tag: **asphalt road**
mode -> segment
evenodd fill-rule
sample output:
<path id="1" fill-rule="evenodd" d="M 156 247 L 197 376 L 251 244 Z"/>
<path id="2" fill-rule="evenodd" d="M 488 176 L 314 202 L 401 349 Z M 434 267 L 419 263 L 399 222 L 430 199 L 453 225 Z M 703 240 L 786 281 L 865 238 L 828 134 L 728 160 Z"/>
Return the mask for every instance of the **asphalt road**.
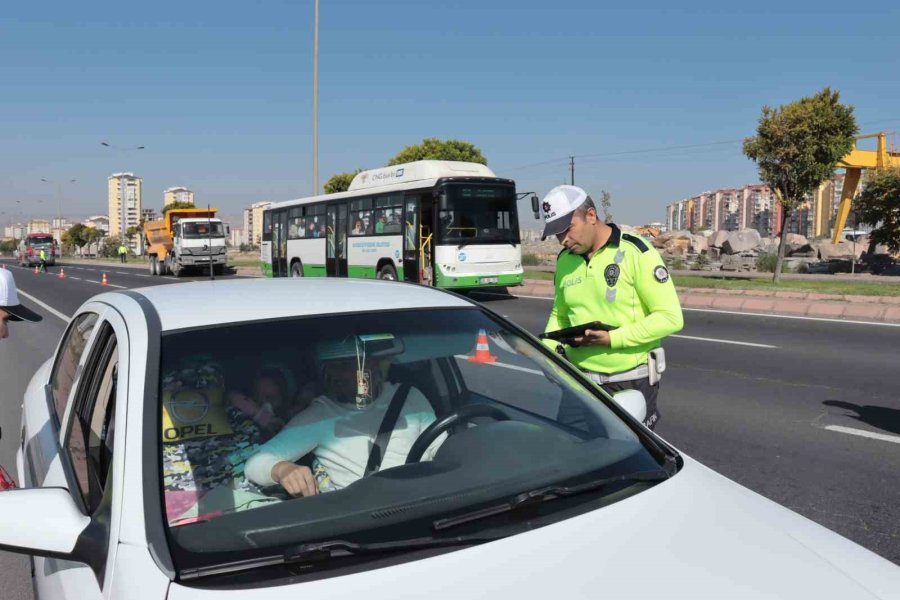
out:
<path id="1" fill-rule="evenodd" d="M 900 360 L 897 356 L 900 327 L 687 310 L 684 331 L 666 342 L 668 368 L 660 394 L 661 421 L 656 431 L 681 450 L 736 481 L 849 538 L 900 565 Z M 65 326 L 61 316 L 69 316 L 88 298 L 105 290 L 177 283 L 174 277 L 151 277 L 145 270 L 87 265 L 64 266 L 67 277 L 60 281 L 56 267 L 51 275 L 36 275 L 0 258 L 13 271 L 24 302 L 45 316 L 41 324 L 12 323 L 10 339 L 0 343 L 0 462 L 13 472 L 22 394 L 34 370 L 53 353 Z M 472 297 L 535 333 L 542 330 L 550 307 L 550 300 L 473 292 Z M 26 559 L 0 552 L 0 588 L 3 599 L 31 598 Z M 103 272 L 108 276 L 109 288 L 99 286 Z M 31 300 L 37 299 L 53 311 Z"/>

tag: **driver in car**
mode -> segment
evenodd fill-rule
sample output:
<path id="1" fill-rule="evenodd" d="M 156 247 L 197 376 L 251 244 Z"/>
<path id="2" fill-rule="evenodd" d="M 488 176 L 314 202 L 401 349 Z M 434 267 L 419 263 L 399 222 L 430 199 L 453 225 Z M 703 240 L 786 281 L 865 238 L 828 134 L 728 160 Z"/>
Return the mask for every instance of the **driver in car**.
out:
<path id="1" fill-rule="evenodd" d="M 292 496 L 310 496 L 326 491 L 341 489 L 366 475 L 372 467 L 370 458 L 376 437 L 392 402 L 399 402 L 402 406 L 391 429 L 379 468 L 385 469 L 404 464 L 411 448 L 419 436 L 436 418 L 431 406 L 422 393 L 414 387 L 387 381 L 386 375 L 391 362 L 386 357 L 366 356 L 357 339 L 320 345 L 318 354 L 323 383 L 324 393 L 313 399 L 308 409 L 294 416 L 276 436 L 261 446 L 245 465 L 245 475 L 252 482 L 262 487 L 279 485 Z M 323 468 L 317 473 L 295 462 L 310 453 Z M 425 451 L 421 460 L 430 460 L 443 440 L 443 435 Z"/>

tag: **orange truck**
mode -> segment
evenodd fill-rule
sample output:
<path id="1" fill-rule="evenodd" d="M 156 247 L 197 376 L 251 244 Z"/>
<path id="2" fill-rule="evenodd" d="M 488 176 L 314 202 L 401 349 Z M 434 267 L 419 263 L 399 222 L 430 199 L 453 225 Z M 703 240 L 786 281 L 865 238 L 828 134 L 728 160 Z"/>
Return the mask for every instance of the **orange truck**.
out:
<path id="1" fill-rule="evenodd" d="M 215 217 L 217 209 L 190 208 L 192 209 L 172 209 L 166 212 L 161 220 L 145 222 L 143 227 L 147 250 L 150 260 L 149 267 L 151 275 L 164 275 L 170 273 L 178 278 L 189 270 L 207 270 L 211 267 L 216 275 L 221 274 L 226 265 L 225 227 L 221 220 Z"/>

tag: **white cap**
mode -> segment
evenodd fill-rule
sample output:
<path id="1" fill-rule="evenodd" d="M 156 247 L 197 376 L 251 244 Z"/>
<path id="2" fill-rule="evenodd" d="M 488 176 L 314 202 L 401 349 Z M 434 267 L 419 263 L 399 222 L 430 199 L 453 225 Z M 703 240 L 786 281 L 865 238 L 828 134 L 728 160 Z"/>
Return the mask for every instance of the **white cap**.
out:
<path id="1" fill-rule="evenodd" d="M 37 322 L 43 318 L 40 315 L 21 305 L 18 298 L 16 286 L 11 271 L 4 269 L 0 271 L 0 308 L 9 314 L 9 319 L 13 321 L 20 321 L 25 320 Z"/>
<path id="2" fill-rule="evenodd" d="M 574 211 L 590 198 L 582 188 L 568 185 L 561 185 L 550 190 L 544 198 L 542 204 L 545 222 L 545 226 L 542 236 L 542 240 L 550 236 L 555 236 L 566 231 L 570 225 Z"/>

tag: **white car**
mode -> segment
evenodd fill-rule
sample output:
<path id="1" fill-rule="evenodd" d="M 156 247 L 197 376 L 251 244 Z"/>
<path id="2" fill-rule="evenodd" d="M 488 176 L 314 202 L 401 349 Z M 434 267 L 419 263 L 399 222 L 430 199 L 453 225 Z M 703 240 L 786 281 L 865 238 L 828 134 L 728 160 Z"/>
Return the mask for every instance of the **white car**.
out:
<path id="1" fill-rule="evenodd" d="M 734 483 L 675 450 L 528 333 L 462 297 L 424 287 L 379 281 L 286 279 L 194 283 L 106 293 L 86 302 L 73 317 L 55 356 L 37 371 L 26 393 L 17 470 L 22 489 L 0 492 L 0 549 L 33 555 L 35 592 L 40 599 L 255 599 L 664 598 L 900 598 L 900 567 Z"/>

